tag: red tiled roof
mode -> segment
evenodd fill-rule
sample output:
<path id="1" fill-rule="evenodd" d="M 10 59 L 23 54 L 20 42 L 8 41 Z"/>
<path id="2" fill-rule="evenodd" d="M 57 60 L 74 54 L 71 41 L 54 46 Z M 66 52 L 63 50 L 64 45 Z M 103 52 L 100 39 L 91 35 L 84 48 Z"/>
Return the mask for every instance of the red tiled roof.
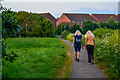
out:
<path id="1" fill-rule="evenodd" d="M 54 18 L 56 17 L 53 16 L 49 13 L 41 13 L 39 14 L 46 18 L 51 19 L 51 18 L 55 20 L 56 21 L 58 20 Z"/>
<path id="2" fill-rule="evenodd" d="M 99 21 L 97 22 L 101 21 L 105 21 L 104 22 L 108 21 L 108 20 L 112 15 L 116 22 L 117 20 L 118 22 L 118 17 L 114 14 L 91 14 L 91 16 L 97 18 L 95 19 Z"/>
<path id="3" fill-rule="evenodd" d="M 93 19 L 89 14 L 85 14 L 75 13 L 77 14 L 73 13 L 63 13 L 72 21 L 76 21 L 74 22 L 80 21 L 84 21 L 88 19 L 93 20 L 91 21 L 95 21 L 94 17 Z"/>
<path id="4" fill-rule="evenodd" d="M 44 16 L 42 17 L 49 19 L 52 23 L 53 21 L 53 25 L 55 26 L 56 29 L 57 24 L 56 26 L 57 19 L 54 19 L 56 18 L 49 13 L 40 13 L 40 15 Z"/>

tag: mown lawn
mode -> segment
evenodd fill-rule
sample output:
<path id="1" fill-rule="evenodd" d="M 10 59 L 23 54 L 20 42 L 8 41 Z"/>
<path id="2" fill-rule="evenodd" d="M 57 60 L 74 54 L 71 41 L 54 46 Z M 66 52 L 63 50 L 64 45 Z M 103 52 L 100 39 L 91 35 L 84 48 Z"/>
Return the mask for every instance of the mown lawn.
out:
<path id="1" fill-rule="evenodd" d="M 71 51 L 70 47 L 58 38 L 8 38 L 6 42 L 9 48 L 9 49 L 7 50 L 16 52 L 18 55 L 17 59 L 12 62 L 5 61 L 5 65 L 2 66 L 2 74 L 3 78 L 54 78 L 59 77 L 58 75 L 60 74 L 64 67 L 68 68 L 67 70 L 66 68 L 65 75 L 62 77 L 66 77 L 69 78 L 70 76 L 71 71 L 72 67 L 72 55 L 70 59 L 69 57 L 66 53 L 69 49 L 70 54 L 72 54 Z M 69 64 L 65 64 L 68 63 L 69 61 Z"/>

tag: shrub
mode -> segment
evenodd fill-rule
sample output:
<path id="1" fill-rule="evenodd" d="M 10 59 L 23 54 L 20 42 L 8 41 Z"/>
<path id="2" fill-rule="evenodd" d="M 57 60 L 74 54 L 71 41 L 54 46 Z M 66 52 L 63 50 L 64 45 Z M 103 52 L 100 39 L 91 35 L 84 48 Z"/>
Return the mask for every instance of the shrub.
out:
<path id="1" fill-rule="evenodd" d="M 65 24 L 62 23 L 59 25 L 58 26 L 55 30 L 55 34 L 57 35 L 61 35 L 61 32 L 65 31 L 63 30 L 68 30 L 69 32 L 69 23 Z M 67 28 L 64 27 L 65 25 L 66 27 Z"/>
<path id="2" fill-rule="evenodd" d="M 72 42 L 73 42 L 73 38 L 74 34 L 72 33 L 71 33 L 67 36 L 67 40 L 71 41 Z"/>
<path id="3" fill-rule="evenodd" d="M 66 30 L 62 32 L 61 37 L 65 39 L 67 39 L 67 36 L 70 32 L 67 30 Z"/>
<path id="4" fill-rule="evenodd" d="M 110 77 L 114 78 L 118 78 L 119 76 L 119 72 L 120 68 L 119 70 L 120 63 L 119 56 L 119 47 L 120 45 L 118 43 L 118 30 L 114 31 L 116 32 L 112 32 L 112 34 L 110 33 L 111 36 L 107 37 L 109 36 L 105 36 L 105 38 L 102 38 L 102 40 L 98 38 L 96 38 L 96 47 L 95 52 L 96 58 L 95 56 L 96 59 L 96 61 L 99 65 L 100 63 L 101 68 L 104 69 L 105 69 L 105 71 L 108 75 Z M 108 31 L 107 29 L 106 32 Z"/>
<path id="5" fill-rule="evenodd" d="M 16 53 L 12 51 L 13 52 L 10 52 L 7 50 L 8 48 L 5 42 L 5 40 L 9 37 L 17 37 L 18 36 L 18 32 L 19 32 L 21 27 L 18 25 L 18 22 L 15 18 L 16 14 L 12 11 L 9 10 L 11 9 L 7 9 L 4 11 L 3 9 L 2 16 L 2 38 L 4 38 L 0 41 L 2 41 L 2 56 L 3 60 L 4 60 L 8 61 L 13 62 L 13 60 L 15 60 L 17 56 L 17 54 Z"/>
<path id="6" fill-rule="evenodd" d="M 93 33 L 95 36 L 95 37 L 104 38 L 107 36 L 112 36 L 110 35 L 114 34 L 114 30 L 105 28 L 101 28 L 94 30 Z"/>
<path id="7" fill-rule="evenodd" d="M 55 32 L 53 24 L 49 19 L 46 19 L 42 16 L 38 14 L 25 12 L 25 11 L 14 12 L 9 10 L 10 11 L 5 11 L 1 14 L 3 14 L 3 34 L 6 34 L 2 36 L 5 37 L 5 35 L 10 34 L 8 37 L 17 37 L 15 36 L 20 37 L 18 36 L 27 37 L 53 37 L 55 36 Z M 6 29 L 5 31 L 5 28 L 9 28 L 11 29 Z M 15 32 L 18 31 L 19 31 L 19 33 Z M 13 28 L 14 30 L 14 31 L 12 30 Z M 20 31 L 19 29 L 20 27 Z"/>
<path id="8" fill-rule="evenodd" d="M 82 30 L 79 25 L 75 24 L 73 24 L 75 25 L 70 28 L 71 33 L 75 33 L 77 29 L 78 30 L 81 32 L 82 32 Z"/>

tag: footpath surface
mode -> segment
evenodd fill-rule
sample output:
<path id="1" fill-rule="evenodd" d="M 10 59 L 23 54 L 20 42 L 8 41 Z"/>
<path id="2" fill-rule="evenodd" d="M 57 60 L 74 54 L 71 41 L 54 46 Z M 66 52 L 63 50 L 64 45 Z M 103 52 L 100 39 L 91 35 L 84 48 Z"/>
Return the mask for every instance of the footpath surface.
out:
<path id="1" fill-rule="evenodd" d="M 88 64 L 88 57 L 87 53 L 85 49 L 81 49 L 80 56 L 80 62 L 76 61 L 74 56 L 73 59 L 74 57 L 73 62 L 72 69 L 71 78 L 102 78 L 102 80 L 104 79 L 105 80 L 105 77 L 102 71 L 100 69 L 99 70 L 95 64 Z M 58 37 L 66 42 L 71 48 L 73 52 L 73 55 L 75 55 L 74 49 L 72 47 L 72 43 L 69 41 L 64 39 L 59 36 Z"/>

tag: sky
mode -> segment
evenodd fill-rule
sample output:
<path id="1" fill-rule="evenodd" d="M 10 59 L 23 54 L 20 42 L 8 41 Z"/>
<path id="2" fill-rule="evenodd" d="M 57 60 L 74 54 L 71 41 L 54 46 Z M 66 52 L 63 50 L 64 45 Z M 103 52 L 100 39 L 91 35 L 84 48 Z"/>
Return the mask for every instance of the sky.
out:
<path id="1" fill-rule="evenodd" d="M 115 1 L 111 0 L 83 0 L 85 1 L 81 0 L 68 0 L 70 1 L 66 0 L 4 0 L 2 3 L 3 6 L 8 8 L 12 8 L 13 11 L 25 11 L 35 13 L 48 13 L 48 12 L 50 13 L 56 18 L 60 17 L 62 14 L 63 13 L 78 13 L 93 14 L 97 14 L 95 13 L 102 14 L 117 14 L 118 12 L 118 1 L 120 0 L 113 0 Z M 97 1 L 99 2 L 96 2 Z"/>
<path id="2" fill-rule="evenodd" d="M 120 0 L 2 0 L 5 2 L 116 2 L 120 1 Z"/>

